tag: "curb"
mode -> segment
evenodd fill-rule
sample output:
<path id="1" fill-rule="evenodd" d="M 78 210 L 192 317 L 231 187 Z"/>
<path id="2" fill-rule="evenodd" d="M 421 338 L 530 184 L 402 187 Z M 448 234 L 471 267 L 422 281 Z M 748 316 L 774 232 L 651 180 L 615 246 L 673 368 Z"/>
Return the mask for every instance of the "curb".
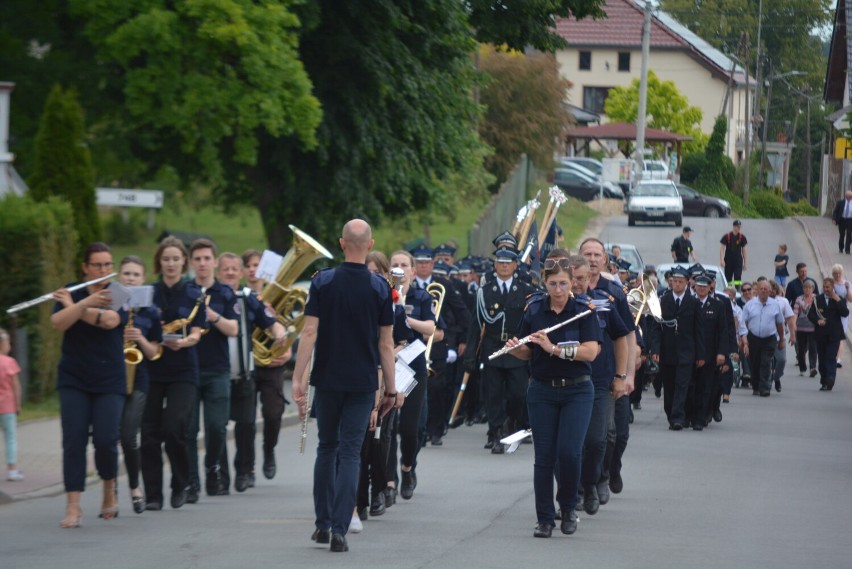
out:
<path id="1" fill-rule="evenodd" d="M 58 483 L 25 493 L 17 494 L 13 496 L 0 492 L 0 505 L 2 505 L 34 499 L 52 497 L 60 495 L 65 493 L 63 482 Z M 297 411 L 283 414 L 282 419 L 281 430 L 301 424 Z M 96 473 L 86 477 L 86 487 L 97 485 L 101 481 Z M 123 455 L 119 453 L 119 468 L 118 477 L 126 476 L 126 471 L 123 459 Z M 233 428 L 229 428 L 227 434 L 227 440 L 234 440 Z M 202 449 L 204 438 L 202 428 L 199 437 L 199 449 Z M 260 418 L 255 424 L 262 426 L 264 421 Z M 49 419 L 35 419 L 32 421 L 40 421 Z"/>

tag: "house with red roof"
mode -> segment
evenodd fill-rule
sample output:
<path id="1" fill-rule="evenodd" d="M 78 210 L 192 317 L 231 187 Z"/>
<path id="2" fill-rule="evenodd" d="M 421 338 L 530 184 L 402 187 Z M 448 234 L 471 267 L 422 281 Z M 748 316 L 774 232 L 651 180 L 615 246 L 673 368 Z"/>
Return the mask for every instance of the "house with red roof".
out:
<path id="1" fill-rule="evenodd" d="M 703 109 L 702 131 L 709 134 L 718 115 L 723 112 L 728 118 L 727 154 L 737 163 L 743 156 L 747 121 L 746 114 L 752 108 L 755 82 L 738 63 L 696 35 L 663 11 L 655 8 L 651 23 L 649 68 L 663 81 L 672 80 L 691 105 Z M 563 76 L 574 84 L 568 95 L 568 103 L 589 112 L 600 115 L 602 124 L 608 122 L 604 112 L 604 104 L 611 88 L 630 85 L 633 80 L 640 78 L 642 50 L 642 32 L 644 4 L 633 0 L 607 0 L 604 9 L 608 17 L 599 20 L 566 18 L 557 20 L 557 32 L 569 45 L 556 54 Z"/>

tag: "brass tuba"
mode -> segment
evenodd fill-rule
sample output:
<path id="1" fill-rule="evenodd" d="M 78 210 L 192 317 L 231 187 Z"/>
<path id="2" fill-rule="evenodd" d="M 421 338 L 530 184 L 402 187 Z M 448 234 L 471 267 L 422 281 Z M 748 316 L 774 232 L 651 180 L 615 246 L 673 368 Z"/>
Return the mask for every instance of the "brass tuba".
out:
<path id="1" fill-rule="evenodd" d="M 136 342 L 130 341 L 125 341 L 123 352 L 126 366 L 127 394 L 129 395 L 133 393 L 135 382 L 135 376 L 136 366 L 143 360 L 143 354 L 138 348 Z M 135 311 L 131 310 L 127 321 L 126 328 L 133 327 Z"/>
<path id="2" fill-rule="evenodd" d="M 288 225 L 294 234 L 293 244 L 285 256 L 274 280 L 267 283 L 261 293 L 261 299 L 275 311 L 277 320 L 285 329 L 288 338 L 280 345 L 274 345 L 275 341 L 265 330 L 256 328 L 252 335 L 253 355 L 259 365 L 268 366 L 272 361 L 285 353 L 293 344 L 304 325 L 304 310 L 308 292 L 301 287 L 291 287 L 296 280 L 310 264 L 321 257 L 333 258 L 331 253 L 310 236 L 293 225 Z"/>
<path id="3" fill-rule="evenodd" d="M 428 339 L 425 353 L 425 357 L 427 361 L 427 371 L 429 376 L 434 375 L 434 371 L 429 367 L 431 364 L 430 356 L 433 343 L 437 329 L 438 322 L 446 293 L 445 287 L 439 283 L 431 283 L 426 287 L 426 291 L 433 297 L 432 303 L 433 311 L 435 315 L 435 322 L 436 328 L 434 333 Z"/>

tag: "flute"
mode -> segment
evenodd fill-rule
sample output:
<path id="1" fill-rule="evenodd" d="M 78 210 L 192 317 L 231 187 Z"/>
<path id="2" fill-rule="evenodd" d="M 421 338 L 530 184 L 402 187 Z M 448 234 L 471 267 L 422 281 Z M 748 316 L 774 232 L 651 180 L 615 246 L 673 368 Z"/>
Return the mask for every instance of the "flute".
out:
<path id="1" fill-rule="evenodd" d="M 17 304 L 7 309 L 7 314 L 13 314 L 17 312 L 53 299 L 54 291 L 43 295 L 34 299 Z M 108 275 L 66 288 L 70 293 L 88 286 L 100 283 L 117 275 L 117 271 Z"/>
<path id="2" fill-rule="evenodd" d="M 594 309 L 591 308 L 567 320 L 529 335 L 519 340 L 519 343 L 511 347 L 505 347 L 495 352 L 488 357 L 489 361 L 512 351 L 518 347 L 530 342 L 534 336 L 540 333 L 548 333 L 587 316 L 593 313 Z"/>
<path id="3" fill-rule="evenodd" d="M 305 410 L 305 414 L 302 423 L 300 442 L 300 446 L 299 450 L 300 454 L 304 454 L 306 443 L 308 422 L 311 408 L 310 403 L 310 396 L 311 386 L 312 385 L 308 384 L 305 395 L 306 406 Z"/>

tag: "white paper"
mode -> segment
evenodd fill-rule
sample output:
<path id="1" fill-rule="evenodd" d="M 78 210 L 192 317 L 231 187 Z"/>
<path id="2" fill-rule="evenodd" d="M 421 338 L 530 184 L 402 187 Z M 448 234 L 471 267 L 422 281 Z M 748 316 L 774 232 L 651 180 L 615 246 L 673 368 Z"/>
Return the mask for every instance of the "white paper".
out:
<path id="1" fill-rule="evenodd" d="M 146 285 L 144 286 L 139 286 L 127 287 L 130 293 L 129 306 L 131 308 L 141 308 L 153 306 L 153 300 L 154 290 L 153 286 Z"/>
<path id="2" fill-rule="evenodd" d="M 270 281 L 275 279 L 283 262 L 283 257 L 270 250 L 264 250 L 259 263 L 256 273 L 257 278 Z"/>
<path id="3" fill-rule="evenodd" d="M 110 292 L 111 298 L 111 302 L 109 309 L 117 311 L 123 308 L 126 308 L 131 296 L 130 290 L 126 287 L 119 283 L 114 281 L 109 284 L 107 288 Z"/>
<path id="4" fill-rule="evenodd" d="M 504 450 L 505 453 L 511 453 L 515 452 L 523 440 L 532 435 L 531 430 L 528 429 L 519 431 L 500 440 L 500 443 L 508 446 Z"/>
<path id="5" fill-rule="evenodd" d="M 426 345 L 419 339 L 409 344 L 398 353 L 398 359 L 403 361 L 407 364 L 409 364 L 422 353 L 426 351 Z"/>
<path id="6" fill-rule="evenodd" d="M 164 343 L 165 341 L 174 340 L 178 340 L 183 339 L 183 335 L 182 334 L 170 333 L 165 333 L 162 335 Z"/>
<path id="7" fill-rule="evenodd" d="M 414 376 L 414 372 L 404 361 L 397 359 L 395 366 L 395 384 L 397 392 L 402 392 L 406 398 L 418 383 Z"/>

